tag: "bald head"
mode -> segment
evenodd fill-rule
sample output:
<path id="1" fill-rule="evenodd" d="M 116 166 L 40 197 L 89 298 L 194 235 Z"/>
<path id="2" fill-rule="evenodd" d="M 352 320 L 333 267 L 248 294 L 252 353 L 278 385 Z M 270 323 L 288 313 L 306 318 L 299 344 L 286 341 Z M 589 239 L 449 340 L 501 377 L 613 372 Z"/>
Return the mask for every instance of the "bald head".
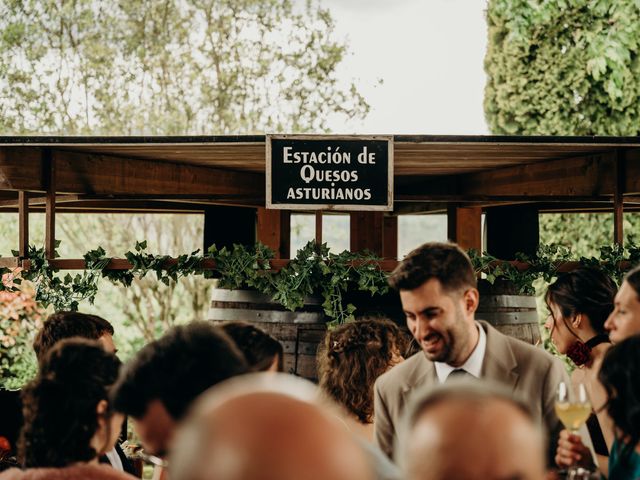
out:
<path id="1" fill-rule="evenodd" d="M 343 427 L 329 415 L 306 399 L 288 392 L 286 386 L 276 391 L 247 383 L 243 380 L 231 382 L 233 387 L 223 385 L 206 394 L 181 429 L 170 460 L 172 480 L 297 480 L 301 478 L 308 480 L 371 480 L 370 472 L 363 453 Z M 243 383 L 247 388 L 236 388 Z"/>
<path id="2" fill-rule="evenodd" d="M 467 387 L 456 387 L 447 392 L 445 388 L 432 398 L 427 398 L 418 403 L 411 414 L 411 428 L 402 445 L 401 460 L 407 480 L 443 480 L 447 479 L 490 480 L 541 480 L 545 474 L 544 445 L 541 431 L 533 422 L 527 410 L 501 391 L 485 390 L 478 385 Z"/>

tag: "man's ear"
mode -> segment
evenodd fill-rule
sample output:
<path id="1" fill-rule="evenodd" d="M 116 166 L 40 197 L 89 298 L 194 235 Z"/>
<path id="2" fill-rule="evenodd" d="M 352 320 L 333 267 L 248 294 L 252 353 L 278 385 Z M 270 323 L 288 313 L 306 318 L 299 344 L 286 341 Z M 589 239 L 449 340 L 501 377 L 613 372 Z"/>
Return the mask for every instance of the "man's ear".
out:
<path id="1" fill-rule="evenodd" d="M 478 307 L 479 301 L 479 291 L 475 288 L 468 288 L 464 293 L 464 298 L 465 310 L 467 314 L 474 314 Z"/>

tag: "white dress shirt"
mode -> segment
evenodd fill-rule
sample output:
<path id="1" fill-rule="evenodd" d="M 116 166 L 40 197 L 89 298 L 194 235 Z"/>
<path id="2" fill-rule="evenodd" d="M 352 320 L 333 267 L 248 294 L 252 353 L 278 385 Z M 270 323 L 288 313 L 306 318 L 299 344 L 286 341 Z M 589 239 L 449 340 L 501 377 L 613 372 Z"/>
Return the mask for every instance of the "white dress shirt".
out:
<path id="1" fill-rule="evenodd" d="M 469 357 L 465 363 L 459 367 L 455 367 L 443 362 L 434 362 L 437 376 L 440 383 L 444 383 L 451 372 L 455 370 L 463 370 L 476 378 L 480 378 L 484 358 L 486 349 L 486 333 L 482 327 L 477 323 L 476 323 L 479 333 L 479 338 L 477 344 Z"/>
<path id="2" fill-rule="evenodd" d="M 114 446 L 114 448 L 105 454 L 109 461 L 112 467 L 116 470 L 120 471 L 124 471 L 124 468 L 121 460 L 117 452 Z"/>

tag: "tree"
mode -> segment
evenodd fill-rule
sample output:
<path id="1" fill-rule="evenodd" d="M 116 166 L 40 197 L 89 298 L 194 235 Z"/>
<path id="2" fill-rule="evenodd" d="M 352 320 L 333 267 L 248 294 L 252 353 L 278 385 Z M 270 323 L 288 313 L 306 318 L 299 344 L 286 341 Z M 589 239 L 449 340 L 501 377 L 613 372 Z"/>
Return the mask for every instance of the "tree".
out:
<path id="1" fill-rule="evenodd" d="M 346 52 L 346 45 L 332 39 L 333 23 L 330 13 L 312 0 L 301 6 L 286 0 L 134 0 L 123 2 L 92 0 L 7 0 L 0 8 L 0 133 L 144 135 L 224 134 L 259 133 L 266 131 L 322 131 L 327 129 L 325 119 L 335 113 L 353 117 L 365 116 L 369 107 L 353 85 L 341 85 L 334 71 Z"/>
<path id="2" fill-rule="evenodd" d="M 488 79 L 485 91 L 484 109 L 490 129 L 495 134 L 556 135 L 637 135 L 640 131 L 640 63 L 638 57 L 640 46 L 640 4 L 634 0 L 553 0 L 545 1 L 505 0 L 489 0 L 487 12 L 489 39 L 485 63 Z"/>
<path id="3" fill-rule="evenodd" d="M 634 0 L 553 0 L 545 1 L 505 0 L 489 0 L 487 12 L 489 39 L 484 68 L 488 76 L 484 102 L 485 116 L 493 134 L 541 135 L 638 135 L 640 131 L 640 4 Z M 612 218 L 602 224 L 603 215 L 593 214 L 541 215 L 541 243 L 557 242 L 573 247 L 577 254 L 591 255 L 597 247 L 613 242 Z M 625 232 L 639 231 L 640 219 L 635 213 L 625 216 Z"/>
<path id="4" fill-rule="evenodd" d="M 269 131 L 286 132 L 327 131 L 326 119 L 333 114 L 363 118 L 370 108 L 353 84 L 342 84 L 335 72 L 346 52 L 346 45 L 333 39 L 333 21 L 329 12 L 319 6 L 318 0 L 299 2 L 268 0 L 130 0 L 122 3 L 100 0 L 8 0 L 0 3 L 0 126 L 0 134 L 133 135 L 246 134 Z M 102 243 L 112 256 L 120 256 L 145 236 L 164 253 L 175 254 L 189 252 L 202 243 L 202 218 L 154 216 L 103 215 L 92 217 L 59 215 L 58 225 L 63 256 L 72 251 L 77 256 Z M 115 286 L 99 292 L 98 311 L 135 337 L 134 346 L 163 332 L 172 322 L 204 317 L 208 304 L 210 283 L 201 278 L 182 279 L 178 285 L 164 286 L 148 278 L 114 294 Z"/>

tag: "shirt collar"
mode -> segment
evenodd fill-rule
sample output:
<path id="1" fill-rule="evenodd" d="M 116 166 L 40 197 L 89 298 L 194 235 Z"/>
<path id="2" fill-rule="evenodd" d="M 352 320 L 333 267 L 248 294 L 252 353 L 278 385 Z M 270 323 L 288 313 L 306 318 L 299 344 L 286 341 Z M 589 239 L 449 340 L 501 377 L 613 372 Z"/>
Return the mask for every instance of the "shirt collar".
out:
<path id="1" fill-rule="evenodd" d="M 484 355 L 485 357 L 486 345 L 486 333 L 482 327 L 477 323 L 476 323 L 479 333 L 478 343 L 465 363 L 459 367 L 455 367 L 443 362 L 434 362 L 437 376 L 440 383 L 444 383 L 444 382 L 452 371 L 456 369 L 460 369 L 464 370 L 475 377 L 480 379 Z"/>

